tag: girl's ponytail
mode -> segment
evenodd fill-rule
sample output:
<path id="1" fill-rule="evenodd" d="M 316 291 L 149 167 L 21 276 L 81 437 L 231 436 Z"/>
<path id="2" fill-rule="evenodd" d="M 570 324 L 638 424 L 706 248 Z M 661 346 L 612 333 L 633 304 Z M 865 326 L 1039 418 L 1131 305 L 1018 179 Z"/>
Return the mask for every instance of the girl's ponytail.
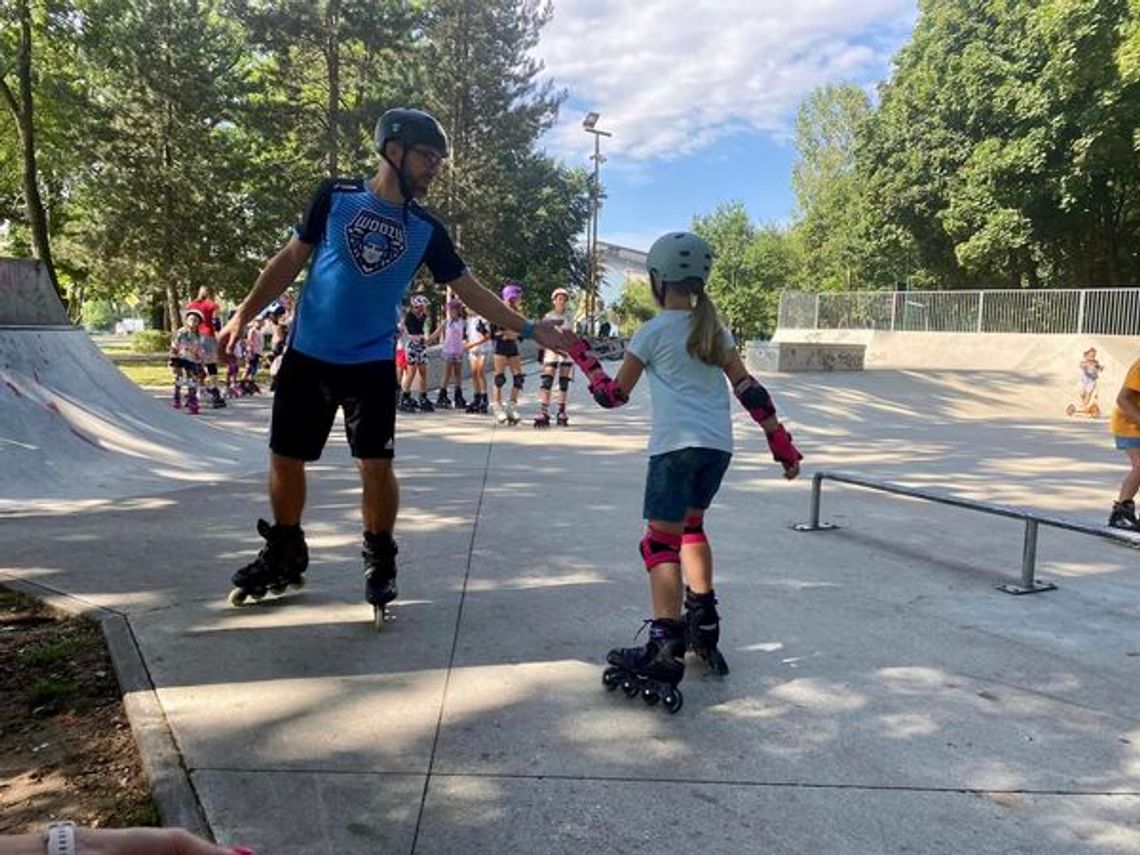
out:
<path id="1" fill-rule="evenodd" d="M 690 333 L 687 342 L 687 350 L 689 354 L 704 363 L 718 367 L 723 366 L 728 357 L 720 320 L 715 306 L 705 292 L 704 287 L 700 287 L 690 292 L 690 300 L 694 302 L 690 325 Z"/>

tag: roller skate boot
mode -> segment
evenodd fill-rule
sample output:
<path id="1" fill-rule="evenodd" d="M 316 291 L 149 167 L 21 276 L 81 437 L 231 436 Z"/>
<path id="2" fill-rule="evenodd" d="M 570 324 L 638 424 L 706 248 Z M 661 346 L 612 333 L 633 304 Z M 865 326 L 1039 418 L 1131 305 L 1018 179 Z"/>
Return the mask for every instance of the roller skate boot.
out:
<path id="1" fill-rule="evenodd" d="M 1140 520 L 1137 519 L 1134 501 L 1130 500 L 1123 502 L 1114 502 L 1113 507 L 1108 523 L 1109 527 L 1131 532 L 1140 532 Z"/>
<path id="2" fill-rule="evenodd" d="M 200 411 L 200 407 L 196 388 L 190 387 L 187 392 L 185 403 L 185 407 L 187 412 L 192 415 L 197 415 Z"/>
<path id="3" fill-rule="evenodd" d="M 695 594 L 686 586 L 684 605 L 684 620 L 686 627 L 686 647 L 698 655 L 715 674 L 723 676 L 729 673 L 728 665 L 718 648 L 719 636 L 719 615 L 716 608 L 717 600 L 713 591 L 703 594 Z"/>
<path id="4" fill-rule="evenodd" d="M 400 412 L 411 413 L 417 412 L 419 408 L 416 402 L 408 392 L 403 392 L 400 398 L 399 407 Z"/>
<path id="5" fill-rule="evenodd" d="M 481 399 L 478 409 L 478 413 L 484 415 L 488 415 L 490 406 L 488 394 L 483 393 Z"/>
<path id="6" fill-rule="evenodd" d="M 674 714 L 683 706 L 683 695 L 677 687 L 684 675 L 685 626 L 682 621 L 667 619 L 654 619 L 646 622 L 650 625 L 650 639 L 644 647 L 612 649 L 607 656 L 608 666 L 602 674 L 602 683 L 611 692 L 619 687 L 628 698 L 639 695 L 647 705 L 652 706 L 660 702 L 669 713 Z"/>
<path id="7" fill-rule="evenodd" d="M 238 570 L 232 577 L 233 590 L 229 596 L 229 604 L 236 607 L 243 605 L 248 598 L 259 602 L 268 593 L 283 594 L 290 585 L 299 590 L 305 583 L 304 574 L 307 568 L 309 557 L 303 531 L 300 526 L 271 525 L 263 519 L 258 519 L 257 532 L 266 542 L 252 562 Z"/>
<path id="8" fill-rule="evenodd" d="M 418 400 L 417 405 L 420 410 L 424 412 L 432 412 L 435 410 L 435 406 L 431 402 L 426 393 L 421 393 Z"/>
<path id="9" fill-rule="evenodd" d="M 500 403 L 494 407 L 494 416 L 495 420 L 499 425 L 503 425 L 507 424 L 508 420 L 507 410 Z"/>
<path id="10" fill-rule="evenodd" d="M 536 428 L 548 428 L 551 423 L 549 412 L 544 407 L 535 417 L 533 426 Z"/>
<path id="11" fill-rule="evenodd" d="M 365 600 L 373 606 L 374 627 L 378 633 L 385 623 L 393 619 L 387 610 L 388 604 L 398 596 L 396 581 L 396 565 L 395 560 L 398 549 L 390 533 L 365 533 L 362 554 L 364 561 Z"/>
<path id="12" fill-rule="evenodd" d="M 569 426 L 569 419 L 565 407 L 560 407 L 556 417 L 556 424 L 560 427 L 565 427 Z"/>
<path id="13" fill-rule="evenodd" d="M 228 405 L 225 400 L 221 395 L 217 387 L 209 386 L 210 406 L 212 408 L 224 408 Z"/>
<path id="14" fill-rule="evenodd" d="M 457 387 L 453 396 L 454 408 L 457 410 L 468 410 L 469 405 L 463 394 L 461 389 Z"/>
<path id="15" fill-rule="evenodd" d="M 466 408 L 466 412 L 470 414 L 478 414 L 482 397 L 480 393 L 475 393 L 473 398 Z"/>
<path id="16" fill-rule="evenodd" d="M 506 414 L 507 423 L 512 426 L 517 425 L 520 420 L 515 402 L 511 402 L 507 405 Z"/>
<path id="17" fill-rule="evenodd" d="M 179 384 L 175 383 L 173 392 L 172 405 L 173 409 L 182 409 L 181 389 Z"/>
<path id="18" fill-rule="evenodd" d="M 435 402 L 435 407 L 441 409 L 452 409 L 452 402 L 445 390 L 441 388 L 439 391 L 437 398 Z"/>

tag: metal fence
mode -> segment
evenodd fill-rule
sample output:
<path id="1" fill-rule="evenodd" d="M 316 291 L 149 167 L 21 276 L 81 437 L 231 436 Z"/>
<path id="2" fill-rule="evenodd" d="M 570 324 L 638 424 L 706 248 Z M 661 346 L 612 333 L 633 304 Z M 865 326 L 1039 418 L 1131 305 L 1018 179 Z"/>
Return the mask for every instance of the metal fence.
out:
<path id="1" fill-rule="evenodd" d="M 1131 335 L 1140 335 L 1140 289 L 1106 289 L 871 292 L 835 292 L 821 293 L 785 292 L 781 295 L 778 326 L 782 328 L 815 329 L 861 329 L 891 331 Z"/>

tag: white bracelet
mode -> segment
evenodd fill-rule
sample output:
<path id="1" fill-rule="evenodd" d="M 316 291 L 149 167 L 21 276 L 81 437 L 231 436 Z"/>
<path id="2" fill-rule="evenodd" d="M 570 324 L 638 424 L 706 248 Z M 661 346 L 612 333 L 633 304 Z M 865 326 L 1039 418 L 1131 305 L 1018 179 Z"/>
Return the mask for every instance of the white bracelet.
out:
<path id="1" fill-rule="evenodd" d="M 68 821 L 63 822 L 53 822 L 48 826 L 47 835 L 47 855 L 76 855 L 76 846 L 75 823 Z"/>

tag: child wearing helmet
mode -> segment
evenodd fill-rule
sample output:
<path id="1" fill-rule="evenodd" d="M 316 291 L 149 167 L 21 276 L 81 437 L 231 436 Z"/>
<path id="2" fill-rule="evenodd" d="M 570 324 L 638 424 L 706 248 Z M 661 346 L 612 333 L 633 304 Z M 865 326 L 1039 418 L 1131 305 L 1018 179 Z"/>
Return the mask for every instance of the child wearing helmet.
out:
<path id="1" fill-rule="evenodd" d="M 203 370 L 204 353 L 199 328 L 203 321 L 203 312 L 199 309 L 189 305 L 183 312 L 183 325 L 172 334 L 169 363 L 174 375 L 174 383 L 172 404 L 175 409 L 181 409 L 184 403 L 188 413 L 195 416 L 199 412 L 198 389 Z M 185 400 L 182 395 L 182 389 L 186 389 Z"/>
<path id="2" fill-rule="evenodd" d="M 404 373 L 400 410 L 404 412 L 414 412 L 418 409 L 428 413 L 435 409 L 427 395 L 427 359 L 428 337 L 425 333 L 427 318 L 428 298 L 420 293 L 410 299 L 410 309 L 404 318 L 405 338 L 405 350 L 407 366 Z M 411 391 L 414 380 L 418 377 L 420 390 L 418 401 L 413 400 Z"/>
<path id="3" fill-rule="evenodd" d="M 567 395 L 573 372 L 573 362 L 565 353 L 552 349 L 543 350 L 539 395 L 540 409 L 534 420 L 534 428 L 550 427 L 549 407 L 555 375 L 558 379 L 558 407 L 556 419 L 559 426 L 569 425 L 566 407 Z M 558 329 L 570 331 L 573 325 L 567 315 L 569 291 L 562 287 L 557 287 L 551 294 L 553 308 L 545 315 L 543 319 L 554 323 Z"/>
<path id="4" fill-rule="evenodd" d="M 639 547 L 649 579 L 653 609 L 649 642 L 645 646 L 610 650 L 602 680 L 609 690 L 621 685 L 629 695 L 641 694 L 648 704 L 660 700 L 670 713 L 679 710 L 683 700 L 677 686 L 684 676 L 686 649 L 694 650 L 719 675 L 729 671 L 719 649 L 719 619 L 712 575 L 712 554 L 703 521 L 732 458 L 733 442 L 728 380 L 742 405 L 765 431 L 771 451 L 790 480 L 798 475 L 802 457 L 776 416 L 776 410 L 766 390 L 748 372 L 705 289 L 712 263 L 711 247 L 695 233 L 673 232 L 660 237 L 649 250 L 647 264 L 652 291 L 661 311 L 633 335 L 615 380 L 609 378 L 585 339 L 568 344 L 568 352 L 588 378 L 590 391 L 598 404 L 608 408 L 623 405 L 643 373 L 648 375 L 653 404 L 648 467 L 642 511 L 648 527 Z"/>
<path id="5" fill-rule="evenodd" d="M 525 376 L 522 370 L 520 353 L 518 345 L 519 336 L 516 332 L 492 324 L 490 331 L 493 344 L 493 352 L 494 408 L 496 421 L 500 424 L 516 425 L 519 421 L 517 406 L 521 390 L 524 384 Z M 501 289 L 501 298 L 513 311 L 520 311 L 522 289 L 519 284 L 509 283 Z M 504 407 L 502 399 L 502 390 L 507 381 L 506 372 L 509 367 L 511 374 L 511 390 L 508 404 Z"/>
<path id="6" fill-rule="evenodd" d="M 469 312 L 466 322 L 466 346 L 472 383 L 474 391 L 472 402 L 467 406 L 467 413 L 486 414 L 488 410 L 488 398 L 485 372 L 487 358 L 492 352 L 492 343 L 490 333 L 490 326 L 483 317 Z"/>
<path id="7" fill-rule="evenodd" d="M 463 318 L 463 303 L 453 298 L 447 301 L 447 317 L 441 321 L 431 336 L 438 336 L 441 342 L 440 354 L 443 358 L 443 377 L 439 385 L 439 393 L 434 404 L 445 409 L 467 407 L 467 399 L 463 397 L 463 340 L 467 333 L 467 323 Z M 455 383 L 455 401 L 446 396 L 449 383 Z"/>

